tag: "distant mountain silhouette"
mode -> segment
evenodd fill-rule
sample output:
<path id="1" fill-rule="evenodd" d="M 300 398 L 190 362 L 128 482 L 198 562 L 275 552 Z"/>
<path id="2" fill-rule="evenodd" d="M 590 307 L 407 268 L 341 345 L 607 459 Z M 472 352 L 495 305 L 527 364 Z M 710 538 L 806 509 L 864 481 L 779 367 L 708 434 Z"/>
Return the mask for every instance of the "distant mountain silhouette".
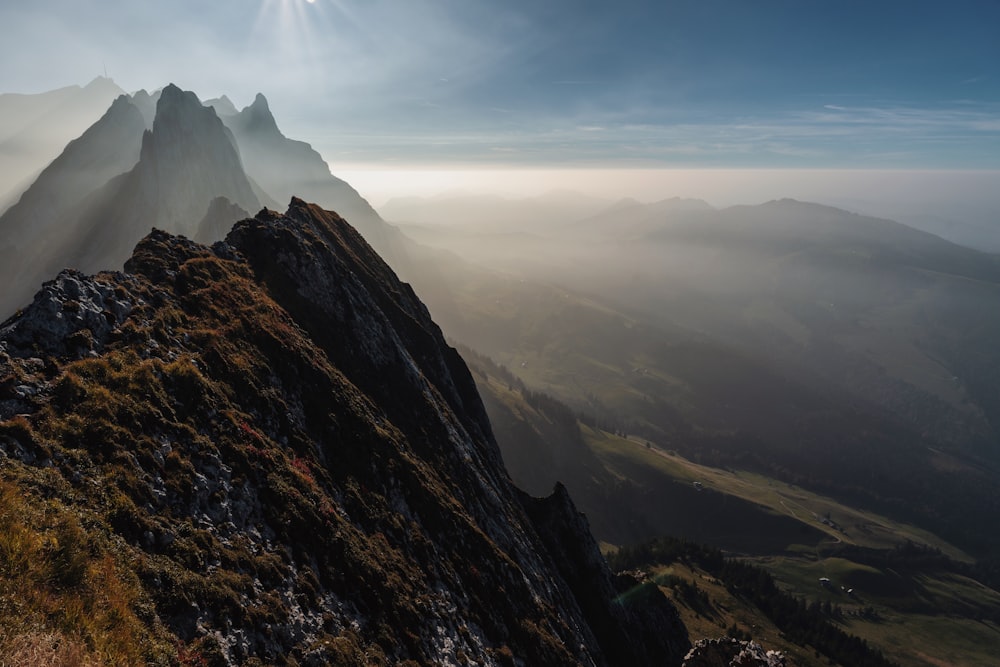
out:
<path id="1" fill-rule="evenodd" d="M 143 117 L 126 95 L 117 98 L 105 114 L 79 137 L 68 144 L 63 151 L 40 175 L 14 206 L 0 217 L 0 235 L 7 241 L 25 250 L 54 233 L 65 233 L 59 226 L 80 204 L 83 199 L 115 177 L 129 170 L 138 162 L 144 125 Z"/>
<path id="2" fill-rule="evenodd" d="M 26 302 L 32 291 L 31 287 L 53 271 L 73 263 L 76 249 L 65 245 L 79 242 L 79 224 L 84 202 L 107 184 L 109 180 L 132 168 L 138 161 L 145 124 L 141 114 L 126 96 L 120 96 L 100 119 L 78 138 L 68 144 L 62 153 L 41 174 L 15 204 L 0 217 L 0 279 L 6 286 L 0 301 L 0 308 L 6 312 Z"/>
<path id="3" fill-rule="evenodd" d="M 567 190 L 557 190 L 536 197 L 514 198 L 492 195 L 455 193 L 428 197 L 399 197 L 391 199 L 378 209 L 390 221 L 403 225 L 452 226 L 478 232 L 497 233 L 524 231 L 526 227 L 535 227 L 540 231 L 596 214 L 608 206 L 606 200 Z"/>
<path id="4" fill-rule="evenodd" d="M 110 79 L 98 77 L 85 86 L 71 86 L 39 94 L 0 94 L 0 212 L 9 207 L 48 163 L 58 156 L 68 142 L 77 137 L 104 114 L 114 99 L 125 92 Z"/>
<path id="5" fill-rule="evenodd" d="M 210 243 L 224 236 L 236 221 L 253 216 L 250 212 L 223 196 L 219 196 L 212 200 L 204 217 L 198 224 L 194 240 L 206 243 Z"/>

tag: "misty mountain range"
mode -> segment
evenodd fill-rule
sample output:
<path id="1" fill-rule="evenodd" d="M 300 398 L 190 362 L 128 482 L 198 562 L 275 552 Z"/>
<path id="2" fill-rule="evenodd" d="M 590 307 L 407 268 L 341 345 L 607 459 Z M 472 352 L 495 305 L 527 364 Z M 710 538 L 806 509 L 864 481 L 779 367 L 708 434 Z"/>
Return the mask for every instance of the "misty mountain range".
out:
<path id="1" fill-rule="evenodd" d="M 395 234 L 349 185 L 331 175 L 323 159 L 306 144 L 282 136 L 262 95 L 241 112 L 217 103 L 224 112 L 221 116 L 191 93 L 170 85 L 151 96 L 144 91 L 118 97 L 106 112 L 49 164 L 0 219 L 3 263 L 0 276 L 11 288 L 4 293 L 0 308 L 7 312 L 25 304 L 37 282 L 68 265 L 91 273 L 107 266 L 120 266 L 137 241 L 154 226 L 201 240 L 219 240 L 233 222 L 263 207 L 276 208 L 296 192 L 328 207 L 343 210 L 381 252 L 388 253 Z"/>
<path id="2" fill-rule="evenodd" d="M 650 325 L 687 331 L 688 338 L 706 336 L 756 357 L 766 356 L 781 364 L 784 373 L 839 374 L 838 382 L 884 405 L 900 399 L 900 387 L 886 387 L 901 378 L 914 400 L 934 401 L 937 406 L 922 416 L 921 429 L 931 428 L 926 420 L 953 414 L 950 425 L 936 427 L 938 437 L 986 446 L 995 440 L 1000 416 L 992 406 L 992 393 L 977 380 L 995 362 L 990 354 L 964 361 L 948 332 L 961 320 L 965 337 L 977 337 L 976 349 L 986 348 L 990 336 L 1000 335 L 992 308 L 1000 280 L 1000 258 L 888 220 L 867 217 L 826 206 L 787 200 L 717 210 L 701 200 L 673 199 L 647 204 L 624 200 L 588 216 L 544 225 L 511 216 L 504 227 L 472 218 L 447 224 L 411 224 L 396 218 L 402 230 L 419 241 L 448 250 L 477 263 L 586 294 L 597 295 Z M 388 209 L 424 220 L 453 208 L 429 201 L 412 210 L 399 201 Z M 463 210 L 475 210 L 470 198 L 461 198 Z"/>
<path id="3" fill-rule="evenodd" d="M 993 554 L 998 544 L 981 528 L 998 517 L 997 504 L 1000 358 L 992 341 L 1000 339 L 998 258 L 888 220 L 859 215 L 831 207 L 790 200 L 718 209 L 698 200 L 672 199 L 650 204 L 624 200 L 588 216 L 543 226 L 512 217 L 501 229 L 491 217 L 430 224 L 437 201 L 425 201 L 423 225 L 394 220 L 405 234 L 498 272 L 498 276 L 473 279 L 451 295 L 465 307 L 438 316 L 446 331 L 510 369 L 532 390 L 548 392 L 580 412 L 698 460 L 754 470 L 831 494 L 856 507 L 874 507 L 929 527 L 981 555 Z M 592 517 L 609 506 L 606 490 L 596 494 L 588 486 L 595 476 L 566 466 L 564 479 Z M 538 485 L 539 466 L 533 456 L 515 456 L 512 442 L 508 464 L 517 480 Z M 508 406 L 496 411 L 505 424 L 520 408 Z M 470 198 L 461 198 L 463 208 L 474 211 Z"/>

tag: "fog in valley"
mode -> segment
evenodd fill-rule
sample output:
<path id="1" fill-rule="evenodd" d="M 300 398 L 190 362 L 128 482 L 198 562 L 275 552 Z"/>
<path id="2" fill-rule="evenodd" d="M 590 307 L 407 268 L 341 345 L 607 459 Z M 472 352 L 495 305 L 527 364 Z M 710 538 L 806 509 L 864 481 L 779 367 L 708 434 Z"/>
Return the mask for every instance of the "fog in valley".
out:
<path id="1" fill-rule="evenodd" d="M 532 226 L 584 218 L 601 212 L 624 199 L 649 204 L 676 198 L 700 199 L 716 208 L 757 204 L 785 198 L 828 205 L 864 215 L 891 219 L 973 248 L 994 252 L 1000 251 L 1000 190 L 1000 172 L 984 170 L 746 169 L 561 168 L 531 168 L 487 169 L 474 166 L 462 169 L 414 165 L 405 169 L 347 164 L 335 170 L 354 185 L 388 219 L 400 224 L 439 225 L 476 229 Z"/>
<path id="2" fill-rule="evenodd" d="M 757 204 L 716 207 L 701 199 L 670 198 L 646 204 L 629 198 L 612 201 L 595 196 L 596 188 L 588 188 L 586 195 L 563 190 L 528 198 L 459 194 L 389 199 L 381 208 L 382 215 L 419 243 L 449 251 L 463 260 L 491 268 L 511 280 L 535 282 L 571 292 L 564 299 L 596 299 L 641 324 L 669 331 L 664 339 L 710 341 L 777 368 L 782 375 L 810 385 L 818 375 L 847 395 L 893 412 L 923 432 L 995 457 L 992 443 L 1000 417 L 982 379 L 998 362 L 988 341 L 1000 333 L 1000 318 L 995 317 L 1000 271 L 999 257 L 894 221 L 819 204 L 786 198 Z M 959 174 L 824 174 L 852 184 L 858 197 L 878 189 L 885 195 L 956 193 Z M 965 203 L 991 209 L 985 174 L 974 174 L 964 184 Z M 517 365 L 523 339 L 481 348 Z M 512 317 L 523 305 L 483 290 L 500 318 Z M 630 357 L 627 343 L 608 338 L 608 355 Z M 785 175 L 801 189 L 813 186 L 820 175 Z M 688 181 L 737 178 L 740 174 L 684 174 Z M 644 365 L 635 354 L 619 368 L 624 377 Z M 978 237 L 980 249 L 990 247 L 988 226 Z M 971 224 L 955 226 L 971 237 L 979 227 Z M 978 181 L 978 200 L 971 195 Z M 744 179 L 763 178 L 751 172 Z"/>

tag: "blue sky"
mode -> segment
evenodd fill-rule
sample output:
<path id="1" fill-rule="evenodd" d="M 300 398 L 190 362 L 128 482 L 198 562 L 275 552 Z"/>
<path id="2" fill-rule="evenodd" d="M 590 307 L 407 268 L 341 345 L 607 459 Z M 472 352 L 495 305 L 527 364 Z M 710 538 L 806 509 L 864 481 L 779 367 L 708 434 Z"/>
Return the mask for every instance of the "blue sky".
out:
<path id="1" fill-rule="evenodd" d="M 126 90 L 157 88 L 171 81 L 206 98 L 226 92 L 239 107 L 263 91 L 286 134 L 314 143 L 331 163 L 805 168 L 1000 169 L 1000 3 L 993 0 L 939 2 L 879 0 L 661 0 L 657 1 L 525 0 L 175 0 L 160 2 L 105 0 L 38 0 L 0 5 L 5 40 L 0 40 L 0 92 L 35 92 L 88 81 L 105 70 Z"/>

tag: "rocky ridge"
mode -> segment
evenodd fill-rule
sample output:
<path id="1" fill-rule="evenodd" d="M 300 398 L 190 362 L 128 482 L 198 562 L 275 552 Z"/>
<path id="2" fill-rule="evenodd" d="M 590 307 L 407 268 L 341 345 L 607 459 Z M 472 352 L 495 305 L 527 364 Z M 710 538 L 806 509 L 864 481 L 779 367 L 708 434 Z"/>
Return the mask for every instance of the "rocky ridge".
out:
<path id="1" fill-rule="evenodd" d="M 142 240 L 121 272 L 89 276 L 66 270 L 42 288 L 29 308 L 0 326 L 0 439 L 5 483 L 23 497 L 41 499 L 56 547 L 37 546 L 40 557 L 79 562 L 80 577 L 60 587 L 44 576 L 17 616 L 24 633 L 56 633 L 93 651 L 108 632 L 119 633 L 130 660 L 147 664 L 679 664 L 689 644 L 675 611 L 655 589 L 642 605 L 626 609 L 614 600 L 624 582 L 614 582 L 586 526 L 563 489 L 546 501 L 519 495 L 507 476 L 470 374 L 407 284 L 402 284 L 354 229 L 335 214 L 294 199 L 285 215 L 266 210 L 237 224 L 224 241 L 209 247 L 156 230 Z M 113 615 L 99 628 L 72 623 L 44 605 L 73 595 L 100 617 L 107 577 L 126 586 Z M 30 564 L 0 562 L 0 599 L 17 568 Z M 0 518 L 23 530 L 3 503 L 15 496 L 0 494 Z"/>

